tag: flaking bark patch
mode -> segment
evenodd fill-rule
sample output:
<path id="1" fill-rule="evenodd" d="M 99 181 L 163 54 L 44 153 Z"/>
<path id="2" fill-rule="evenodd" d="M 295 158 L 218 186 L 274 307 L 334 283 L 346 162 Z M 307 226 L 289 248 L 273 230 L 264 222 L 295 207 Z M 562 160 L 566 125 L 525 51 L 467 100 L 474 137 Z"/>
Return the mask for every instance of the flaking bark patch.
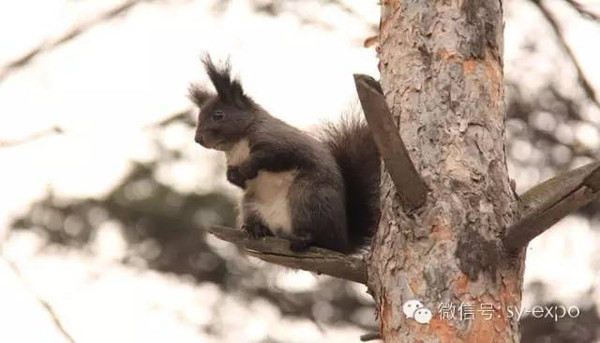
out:
<path id="1" fill-rule="evenodd" d="M 479 0 L 465 0 L 462 5 L 461 9 L 465 15 L 466 24 L 464 28 L 468 33 L 463 36 L 468 37 L 462 43 L 460 49 L 464 56 L 480 59 L 485 58 L 486 47 L 495 47 L 498 33 L 492 19 L 497 15 L 500 5 L 499 1 Z"/>
<path id="2" fill-rule="evenodd" d="M 498 243 L 494 241 L 486 240 L 480 233 L 473 229 L 468 228 L 460 234 L 456 250 L 455 255 L 459 261 L 459 267 L 464 274 L 468 276 L 469 280 L 476 281 L 480 272 L 487 272 L 492 280 L 495 281 L 499 257 L 502 251 Z"/>

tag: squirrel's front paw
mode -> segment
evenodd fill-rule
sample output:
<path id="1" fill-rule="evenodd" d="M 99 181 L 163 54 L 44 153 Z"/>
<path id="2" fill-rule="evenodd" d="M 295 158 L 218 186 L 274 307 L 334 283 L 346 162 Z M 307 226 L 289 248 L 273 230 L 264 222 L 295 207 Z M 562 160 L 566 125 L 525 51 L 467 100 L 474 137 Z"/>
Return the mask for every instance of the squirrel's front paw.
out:
<path id="1" fill-rule="evenodd" d="M 228 167 L 226 175 L 229 182 L 243 189 L 245 188 L 245 183 L 246 179 L 244 176 L 240 171 L 238 167 Z"/>
<path id="2" fill-rule="evenodd" d="M 254 239 L 262 238 L 263 237 L 270 236 L 271 234 L 270 230 L 265 226 L 260 224 L 250 225 L 246 224 L 242 226 L 242 230 L 248 234 L 248 236 Z"/>

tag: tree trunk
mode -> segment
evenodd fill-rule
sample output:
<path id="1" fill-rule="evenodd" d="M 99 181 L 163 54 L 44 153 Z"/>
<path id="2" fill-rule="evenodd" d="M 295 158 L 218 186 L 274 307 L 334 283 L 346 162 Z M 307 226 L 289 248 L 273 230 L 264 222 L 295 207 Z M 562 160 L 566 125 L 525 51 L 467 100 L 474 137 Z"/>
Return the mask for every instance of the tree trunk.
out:
<path id="1" fill-rule="evenodd" d="M 412 160 L 430 190 L 425 205 L 411 212 L 403 209 L 390 176 L 386 173 L 382 182 L 382 217 L 368 263 L 369 286 L 377 303 L 382 337 L 387 342 L 517 342 L 519 338 L 517 318 L 508 310 L 520 307 L 524 254 L 508 255 L 502 247 L 501 240 L 504 230 L 518 218 L 519 206 L 507 172 L 505 150 L 503 56 L 503 17 L 501 1 L 409 1 L 383 0 L 380 39 L 380 56 L 381 84 L 389 107 Z M 429 324 L 422 324 L 404 314 L 403 303 L 416 298 L 434 314 Z"/>

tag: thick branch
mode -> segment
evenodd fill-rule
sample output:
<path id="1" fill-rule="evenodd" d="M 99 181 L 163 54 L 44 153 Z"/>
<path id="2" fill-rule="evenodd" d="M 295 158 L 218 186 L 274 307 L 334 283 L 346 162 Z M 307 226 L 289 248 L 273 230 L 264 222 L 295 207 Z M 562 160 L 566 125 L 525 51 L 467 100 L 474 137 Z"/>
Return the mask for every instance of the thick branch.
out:
<path id="1" fill-rule="evenodd" d="M 367 121 L 383 159 L 387 170 L 391 176 L 404 209 L 410 211 L 420 207 L 425 203 L 428 190 L 409 157 L 408 152 L 399 134 L 388 108 L 379 83 L 371 77 L 366 75 L 356 74 L 354 76 L 357 92 Z"/>
<path id="2" fill-rule="evenodd" d="M 382 339 L 382 335 L 378 332 L 371 332 L 373 333 L 368 333 L 361 336 L 360 335 L 360 339 L 363 343 L 364 342 L 375 340 L 380 340 Z"/>
<path id="3" fill-rule="evenodd" d="M 546 181 L 534 187 L 525 193 L 521 198 L 525 215 L 518 221 L 506 230 L 503 242 L 507 250 L 514 252 L 526 247 L 529 242 L 561 219 L 598 197 L 600 189 L 600 162 L 594 162 Z"/>
<path id="4" fill-rule="evenodd" d="M 267 237 L 260 239 L 251 239 L 239 229 L 218 226 L 205 229 L 220 239 L 233 243 L 243 249 L 249 254 L 267 262 L 297 269 L 301 269 L 321 274 L 325 274 L 339 278 L 366 284 L 367 279 L 366 266 L 363 260 L 360 256 L 348 255 L 325 249 L 314 247 L 309 248 L 307 251 L 299 253 L 294 252 L 289 249 L 289 241 L 284 239 L 273 237 Z"/>

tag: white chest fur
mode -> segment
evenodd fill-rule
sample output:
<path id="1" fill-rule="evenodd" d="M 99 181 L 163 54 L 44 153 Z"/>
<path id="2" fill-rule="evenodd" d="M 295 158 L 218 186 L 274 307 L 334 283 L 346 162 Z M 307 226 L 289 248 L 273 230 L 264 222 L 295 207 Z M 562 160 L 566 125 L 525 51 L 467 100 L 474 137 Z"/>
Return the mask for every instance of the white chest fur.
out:
<path id="1" fill-rule="evenodd" d="M 250 151 L 248 140 L 242 138 L 239 142 L 232 146 L 233 147 L 226 152 L 227 164 L 229 166 L 237 166 L 244 162 L 249 157 Z"/>
<path id="2" fill-rule="evenodd" d="M 288 237 L 293 233 L 288 194 L 291 186 L 296 176 L 297 171 L 275 172 L 260 171 L 256 178 L 247 182 L 247 187 L 246 192 L 253 196 L 254 202 L 250 205 L 254 210 L 258 212 L 267 225 L 273 232 L 276 235 Z"/>
<path id="3" fill-rule="evenodd" d="M 259 171 L 257 177 L 246 182 L 246 187 L 245 192 L 251 196 L 251 203 L 245 205 L 250 208 L 249 210 L 256 211 L 274 234 L 282 236 L 290 236 L 292 233 L 292 225 L 288 194 L 290 188 L 298 172 L 294 171 L 277 172 Z M 230 149 L 226 152 L 227 162 L 227 166 L 238 166 L 250 157 L 250 150 L 248 141 L 244 139 L 237 143 Z"/>

